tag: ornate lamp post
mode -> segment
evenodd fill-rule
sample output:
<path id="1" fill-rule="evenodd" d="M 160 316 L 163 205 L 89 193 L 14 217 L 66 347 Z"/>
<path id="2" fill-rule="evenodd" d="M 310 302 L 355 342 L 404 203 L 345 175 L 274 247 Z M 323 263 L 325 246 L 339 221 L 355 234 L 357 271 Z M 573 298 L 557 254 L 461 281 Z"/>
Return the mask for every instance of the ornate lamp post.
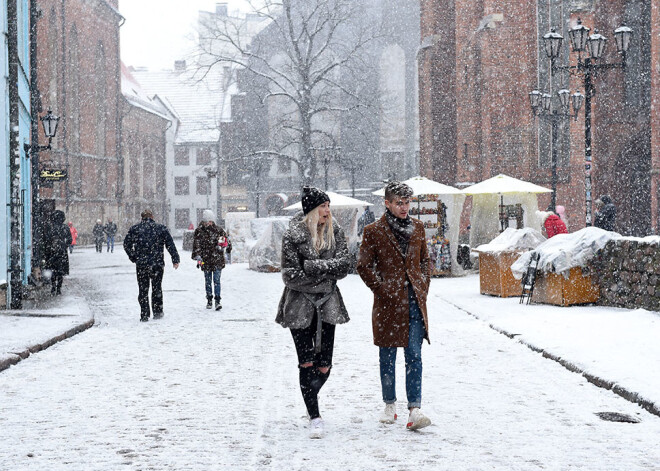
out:
<path id="1" fill-rule="evenodd" d="M 32 179 L 31 183 L 33 196 L 32 220 L 33 230 L 33 265 L 41 266 L 43 234 L 44 228 L 41 220 L 42 214 L 39 197 L 41 180 L 40 171 L 39 154 L 41 151 L 50 150 L 52 142 L 57 132 L 60 117 L 54 115 L 49 107 L 47 114 L 39 118 L 48 141 L 47 145 L 43 146 L 38 144 L 37 137 L 37 133 L 33 132 L 33 139 L 31 144 L 24 144 L 24 149 L 26 153 L 32 160 Z"/>
<path id="2" fill-rule="evenodd" d="M 569 108 L 572 102 L 575 119 L 582 104 L 583 96 L 577 92 L 571 96 L 569 90 L 565 89 L 561 89 L 557 93 L 560 105 L 560 110 L 552 107 L 552 95 L 535 90 L 529 93 L 531 107 L 534 115 L 551 123 L 551 169 L 552 173 L 551 184 L 552 188 L 551 203 L 550 207 L 552 211 L 556 211 L 556 198 L 558 178 L 557 174 L 558 150 L 558 126 L 560 120 L 570 118 Z"/>
<path id="3" fill-rule="evenodd" d="M 594 34 L 589 35 L 590 29 L 583 25 L 579 18 L 577 24 L 568 32 L 572 51 L 578 53 L 576 65 L 562 65 L 556 64 L 562 49 L 563 37 L 553 30 L 543 37 L 546 54 L 551 59 L 551 72 L 554 76 L 555 71 L 568 71 L 570 75 L 580 78 L 585 89 L 583 97 L 573 95 L 573 106 L 576 100 L 584 100 L 585 108 L 585 182 L 586 226 L 592 225 L 592 184 L 591 177 L 592 163 L 591 100 L 594 94 L 593 80 L 598 72 L 615 68 L 626 68 L 626 53 L 630 45 L 633 33 L 629 27 L 623 25 L 614 31 L 615 40 L 617 51 L 621 56 L 621 62 L 607 63 L 601 62 L 605 49 L 607 38 L 600 34 L 598 30 L 594 30 Z M 587 57 L 582 56 L 588 53 Z"/>

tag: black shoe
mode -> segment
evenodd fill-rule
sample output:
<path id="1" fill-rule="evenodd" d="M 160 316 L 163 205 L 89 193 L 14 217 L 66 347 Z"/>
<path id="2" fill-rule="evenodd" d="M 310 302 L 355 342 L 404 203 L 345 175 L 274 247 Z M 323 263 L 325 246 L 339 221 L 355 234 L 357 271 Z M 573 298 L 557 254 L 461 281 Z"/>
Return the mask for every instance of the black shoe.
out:
<path id="1" fill-rule="evenodd" d="M 141 322 L 148 322 L 149 318 L 149 317 L 142 316 L 140 319 Z"/>
<path id="2" fill-rule="evenodd" d="M 216 298 L 215 303 L 215 310 L 217 311 L 221 309 L 222 309 L 222 304 L 221 306 L 220 298 Z"/>
<path id="3" fill-rule="evenodd" d="M 62 293 L 60 288 L 58 287 L 56 290 L 56 295 L 61 295 Z"/>
<path id="4" fill-rule="evenodd" d="M 163 312 L 157 312 L 159 313 L 154 312 L 153 314 L 153 318 L 154 320 L 163 318 L 164 314 Z"/>
<path id="5" fill-rule="evenodd" d="M 51 289 L 51 295 L 54 296 L 56 295 L 56 289 L 57 288 L 53 287 Z"/>
<path id="6" fill-rule="evenodd" d="M 208 309 L 212 309 L 213 307 L 213 298 L 211 297 L 207 297 L 207 303 L 206 308 Z"/>

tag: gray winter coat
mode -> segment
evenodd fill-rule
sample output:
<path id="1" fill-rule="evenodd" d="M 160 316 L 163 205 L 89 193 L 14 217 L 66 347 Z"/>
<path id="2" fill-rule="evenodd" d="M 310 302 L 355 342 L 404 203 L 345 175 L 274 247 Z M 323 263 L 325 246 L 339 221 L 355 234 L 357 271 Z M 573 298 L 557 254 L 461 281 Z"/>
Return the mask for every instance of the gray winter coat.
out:
<path id="1" fill-rule="evenodd" d="M 334 226 L 335 248 L 318 252 L 313 246 L 311 235 L 303 221 L 303 213 L 299 212 L 291 221 L 288 229 L 283 236 L 282 246 L 281 269 L 285 287 L 279 304 L 276 322 L 284 327 L 296 329 L 308 327 L 311 323 L 315 310 L 314 305 L 310 299 L 317 301 L 330 294 L 328 300 L 320 307 L 321 321 L 332 324 L 341 324 L 349 321 L 349 317 L 341 295 L 336 285 L 336 281 L 345 277 L 351 269 L 352 259 L 349 253 L 344 232 L 335 222 Z"/>

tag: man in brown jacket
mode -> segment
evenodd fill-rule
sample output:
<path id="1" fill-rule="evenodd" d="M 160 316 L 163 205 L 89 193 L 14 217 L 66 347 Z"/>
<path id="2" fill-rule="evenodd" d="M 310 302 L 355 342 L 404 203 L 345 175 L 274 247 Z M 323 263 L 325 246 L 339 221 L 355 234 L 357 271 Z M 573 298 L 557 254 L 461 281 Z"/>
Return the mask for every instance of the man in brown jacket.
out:
<path id="1" fill-rule="evenodd" d="M 428 340 L 428 321 L 426 303 L 430 279 L 430 265 L 423 223 L 409 217 L 410 199 L 413 193 L 409 186 L 398 182 L 390 182 L 385 189 L 385 200 L 386 212 L 380 219 L 365 227 L 357 265 L 357 271 L 367 286 L 372 290 L 374 297 L 372 316 L 374 342 L 379 348 L 381 384 L 385 410 L 379 421 L 393 424 L 397 417 L 396 410 L 395 370 L 397 347 L 403 347 L 406 367 L 406 389 L 409 413 L 407 429 L 414 430 L 428 426 L 432 422 L 420 411 L 421 401 L 422 367 L 421 348 L 424 337 Z"/>

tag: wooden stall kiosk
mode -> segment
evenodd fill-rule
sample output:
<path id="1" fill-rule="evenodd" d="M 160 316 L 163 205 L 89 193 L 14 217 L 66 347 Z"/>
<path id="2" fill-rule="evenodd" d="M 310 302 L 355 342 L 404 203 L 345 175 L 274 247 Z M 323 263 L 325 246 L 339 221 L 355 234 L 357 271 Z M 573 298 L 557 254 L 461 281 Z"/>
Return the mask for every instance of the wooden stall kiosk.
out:
<path id="1" fill-rule="evenodd" d="M 503 233 L 488 244 L 482 245 L 474 250 L 479 253 L 480 294 L 504 297 L 520 296 L 522 292 L 522 285 L 520 280 L 515 278 L 511 270 L 511 265 L 524 253 L 536 247 L 544 241 L 545 237 L 537 230 L 530 228 L 515 229 L 507 228 Z"/>
<path id="2" fill-rule="evenodd" d="M 567 275 L 549 272 L 539 272 L 536 278 L 532 302 L 562 306 L 596 303 L 600 297 L 600 287 L 592 282 L 591 276 L 583 274 L 581 267 L 574 267 L 569 270 Z"/>
<path id="3" fill-rule="evenodd" d="M 473 197 L 471 219 L 470 245 L 474 247 L 494 242 L 498 236 L 508 230 L 519 230 L 530 228 L 540 233 L 541 224 L 535 213 L 538 209 L 537 194 L 548 193 L 550 189 L 505 175 L 500 174 L 464 189 L 462 192 Z M 510 267 L 525 250 L 487 252 L 475 250 L 479 255 L 479 265 L 481 293 L 503 297 L 520 295 L 522 291 L 521 282 L 513 277 Z"/>

